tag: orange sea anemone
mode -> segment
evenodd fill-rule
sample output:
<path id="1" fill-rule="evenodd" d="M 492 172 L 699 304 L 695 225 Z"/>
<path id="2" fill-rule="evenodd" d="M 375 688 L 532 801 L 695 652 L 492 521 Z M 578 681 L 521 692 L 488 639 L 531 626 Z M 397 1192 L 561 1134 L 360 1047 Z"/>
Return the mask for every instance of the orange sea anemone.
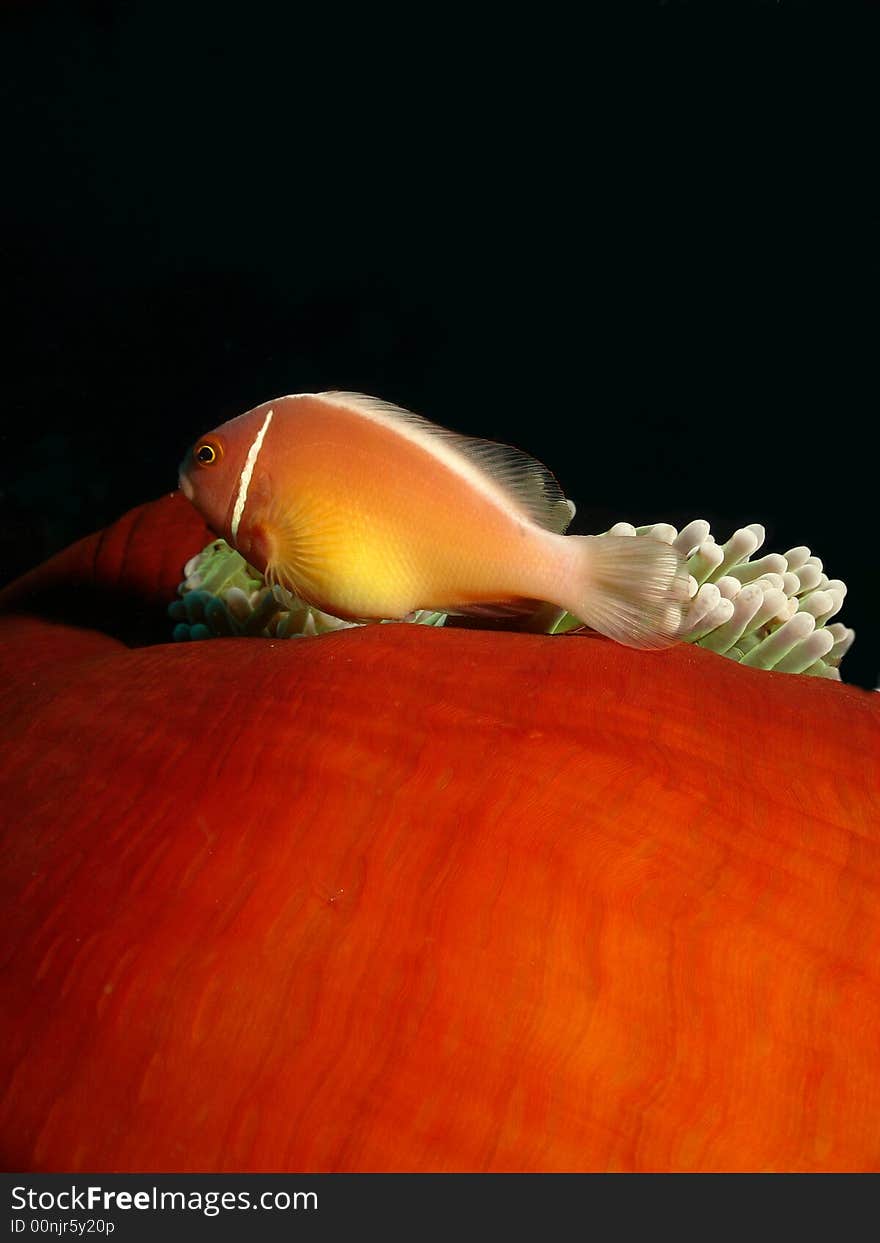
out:
<path id="1" fill-rule="evenodd" d="M 182 565 L 211 538 L 195 511 L 177 495 L 139 509 L 10 586 L 1 599 L 3 861 L 2 1151 L 4 1167 L 31 1171 L 880 1170 L 880 697 L 825 679 L 751 669 L 692 645 L 646 654 L 582 634 L 558 637 L 398 625 L 349 629 L 307 641 L 161 642 Z"/>

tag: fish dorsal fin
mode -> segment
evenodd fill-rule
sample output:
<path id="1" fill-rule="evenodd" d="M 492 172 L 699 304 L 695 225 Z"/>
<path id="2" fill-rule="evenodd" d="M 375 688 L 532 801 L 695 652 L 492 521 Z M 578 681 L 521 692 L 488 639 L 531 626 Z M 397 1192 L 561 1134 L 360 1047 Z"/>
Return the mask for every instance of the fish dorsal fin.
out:
<path id="1" fill-rule="evenodd" d="M 511 446 L 455 433 L 411 412 L 380 399 L 359 393 L 332 391 L 313 395 L 382 423 L 433 452 L 440 460 L 486 490 L 495 490 L 518 510 L 544 529 L 562 534 L 575 514 L 575 504 L 566 498 L 551 471 L 537 459 Z"/>

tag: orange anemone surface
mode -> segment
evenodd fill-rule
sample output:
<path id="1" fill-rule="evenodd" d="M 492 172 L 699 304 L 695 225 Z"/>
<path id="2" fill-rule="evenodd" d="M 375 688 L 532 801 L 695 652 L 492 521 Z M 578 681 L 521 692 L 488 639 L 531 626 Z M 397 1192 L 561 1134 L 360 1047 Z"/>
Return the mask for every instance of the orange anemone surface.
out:
<path id="1" fill-rule="evenodd" d="M 0 1134 L 4 1167 L 31 1171 L 880 1170 L 880 697 L 825 680 L 754 671 L 694 647 L 642 654 L 600 639 L 378 625 L 307 640 L 137 644 L 169 633 L 163 614 L 186 561 L 210 538 L 195 512 L 176 495 L 135 511 L 5 590 L 0 630 L 3 941 Z"/>

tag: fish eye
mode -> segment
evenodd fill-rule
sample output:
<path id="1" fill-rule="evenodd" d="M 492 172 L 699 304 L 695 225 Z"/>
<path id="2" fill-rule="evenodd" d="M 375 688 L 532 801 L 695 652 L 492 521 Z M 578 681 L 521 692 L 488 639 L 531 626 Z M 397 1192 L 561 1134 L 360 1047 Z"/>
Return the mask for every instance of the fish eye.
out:
<path id="1" fill-rule="evenodd" d="M 217 441 L 203 441 L 198 444 L 194 452 L 194 457 L 197 462 L 204 466 L 209 466 L 214 464 L 219 461 L 222 456 L 222 446 Z"/>

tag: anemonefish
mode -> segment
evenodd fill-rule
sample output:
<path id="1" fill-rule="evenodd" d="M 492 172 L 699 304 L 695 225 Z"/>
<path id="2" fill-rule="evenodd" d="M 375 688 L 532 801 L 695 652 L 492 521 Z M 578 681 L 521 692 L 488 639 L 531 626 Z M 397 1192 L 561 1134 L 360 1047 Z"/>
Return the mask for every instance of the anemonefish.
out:
<path id="1" fill-rule="evenodd" d="M 564 535 L 574 511 L 551 472 L 537 460 L 512 447 L 453 433 L 379 399 L 354 393 L 328 392 L 279 397 L 232 419 L 195 442 L 180 469 L 180 488 L 212 527 L 268 578 L 324 611 L 340 617 L 400 619 L 419 609 L 501 616 L 529 611 L 548 601 L 618 642 L 645 649 L 675 643 L 687 590 L 680 554 L 668 544 L 648 538 Z"/>

